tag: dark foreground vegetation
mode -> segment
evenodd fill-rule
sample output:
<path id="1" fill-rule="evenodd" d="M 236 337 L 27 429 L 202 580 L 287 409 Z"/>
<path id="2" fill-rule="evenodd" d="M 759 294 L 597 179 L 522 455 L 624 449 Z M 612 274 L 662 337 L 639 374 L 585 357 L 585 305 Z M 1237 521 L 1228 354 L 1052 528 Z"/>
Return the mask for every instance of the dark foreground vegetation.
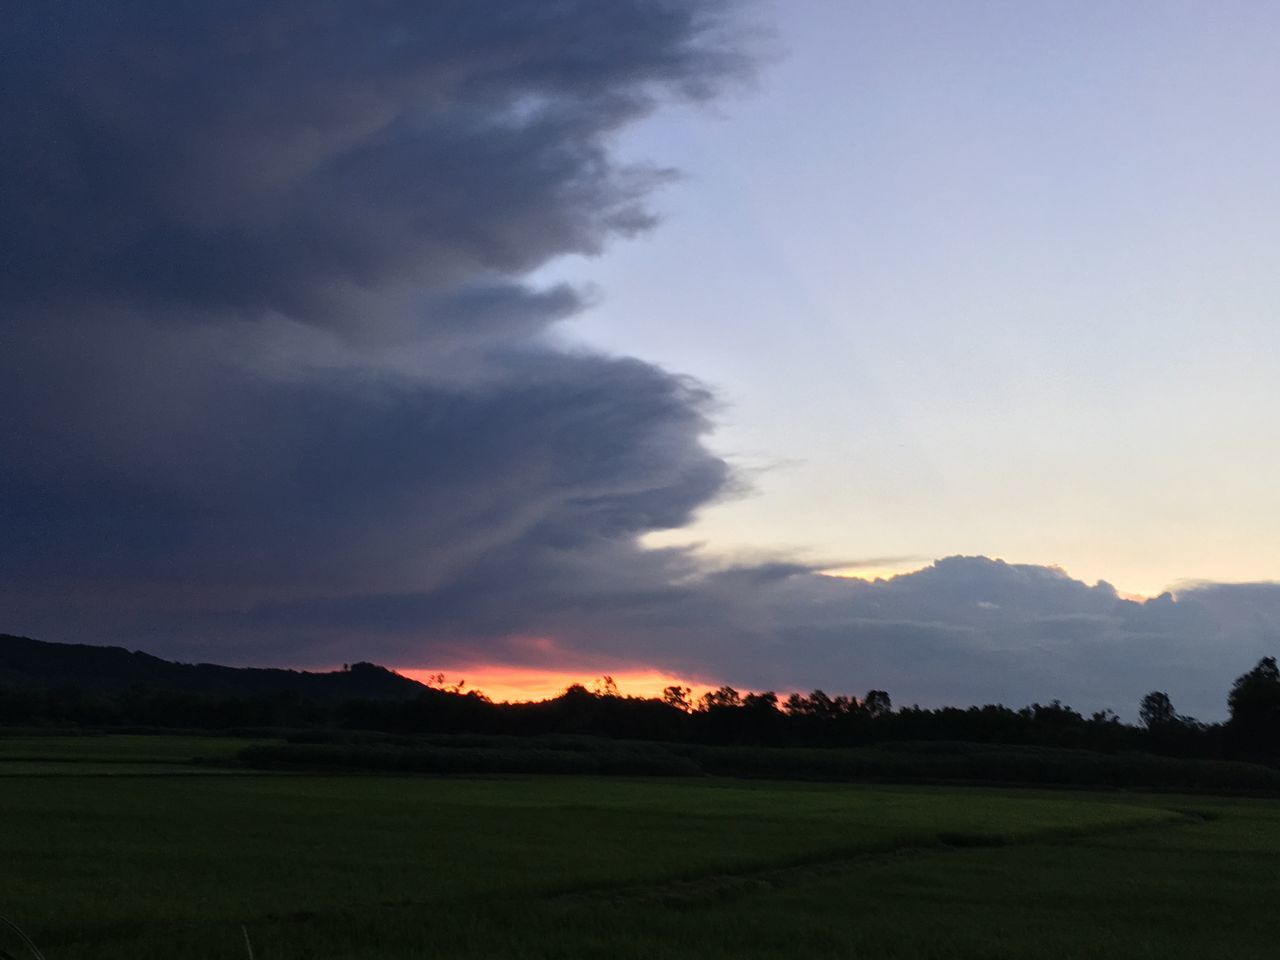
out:
<path id="1" fill-rule="evenodd" d="M 734 958 L 803 954 L 919 960 L 1240 959 L 1274 956 L 1273 907 L 1280 890 L 1280 810 L 1274 800 L 1142 794 L 653 778 L 320 776 L 250 775 L 176 765 L 175 757 L 224 753 L 231 737 L 124 736 L 11 738 L 0 735 L 0 854 L 6 870 L 0 912 L 18 922 L 51 960 L 220 960 L 253 955 L 260 960 L 432 958 Z M 64 754 L 58 774 L 24 757 Z M 0 929 L 0 949 L 21 957 L 21 944 Z"/>
<path id="2" fill-rule="evenodd" d="M 290 736 L 288 741 L 249 746 L 236 755 L 242 765 L 263 770 L 457 774 L 511 774 L 534 773 L 665 776 L 722 776 L 746 778 L 910 783 L 948 782 L 1095 787 L 1280 795 L 1280 769 L 1246 762 L 1165 757 L 1141 753 L 1106 753 L 1058 748 L 944 741 L 888 742 L 864 748 L 738 746 L 643 742 L 557 735 L 525 738 L 472 736 L 382 737 L 373 734 L 303 733 Z"/>
<path id="3" fill-rule="evenodd" d="M 724 687 L 691 702 L 688 689 L 672 686 L 656 699 L 620 696 L 606 676 L 594 690 L 574 685 L 557 698 L 535 703 L 493 703 L 481 695 L 420 684 L 368 663 L 325 674 L 175 664 L 122 650 L 40 643 L 26 638 L 0 637 L 0 727 L 174 730 L 256 733 L 290 741 L 248 750 L 242 761 L 255 767 L 430 772 L 528 772 L 668 775 L 710 774 L 820 779 L 951 780 L 1273 792 L 1280 786 L 1280 673 L 1271 657 L 1241 676 L 1228 694 L 1229 722 L 1208 725 L 1179 714 L 1163 692 L 1151 692 L 1140 704 L 1141 725 L 1125 724 L 1109 710 L 1086 716 L 1056 701 L 1017 709 L 999 705 L 964 708 L 893 708 L 888 693 L 874 689 L 864 695 L 746 693 Z"/>

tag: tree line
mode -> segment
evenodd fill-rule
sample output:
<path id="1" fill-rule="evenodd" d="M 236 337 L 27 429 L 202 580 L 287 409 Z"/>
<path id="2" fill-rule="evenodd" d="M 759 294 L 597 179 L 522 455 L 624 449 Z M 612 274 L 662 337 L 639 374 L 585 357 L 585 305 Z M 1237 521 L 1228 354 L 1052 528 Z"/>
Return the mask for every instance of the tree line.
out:
<path id="1" fill-rule="evenodd" d="M 231 696 L 136 686 L 118 693 L 89 691 L 78 687 L 0 689 L 0 725 L 18 726 L 288 731 L 314 729 L 378 731 L 391 734 L 586 735 L 625 739 L 718 745 L 823 747 L 858 746 L 895 741 L 955 741 L 1074 748 L 1108 752 L 1143 751 L 1180 757 L 1245 759 L 1280 765 L 1280 670 L 1274 657 L 1267 657 L 1237 679 L 1227 696 L 1229 719 L 1223 723 L 1204 723 L 1179 713 L 1166 692 L 1152 691 L 1139 703 L 1139 724 L 1127 724 L 1109 710 L 1085 715 L 1058 701 L 1015 708 L 997 704 L 959 708 L 894 707 L 886 690 L 832 696 L 822 690 L 782 697 L 770 691 L 742 693 L 726 685 L 694 699 L 688 687 L 670 686 L 657 698 L 623 696 L 607 676 L 591 690 L 576 683 L 558 697 L 534 703 L 495 703 L 456 684 L 422 688 L 416 695 L 397 699 L 351 698 L 339 701 L 310 697 L 295 690 Z"/>

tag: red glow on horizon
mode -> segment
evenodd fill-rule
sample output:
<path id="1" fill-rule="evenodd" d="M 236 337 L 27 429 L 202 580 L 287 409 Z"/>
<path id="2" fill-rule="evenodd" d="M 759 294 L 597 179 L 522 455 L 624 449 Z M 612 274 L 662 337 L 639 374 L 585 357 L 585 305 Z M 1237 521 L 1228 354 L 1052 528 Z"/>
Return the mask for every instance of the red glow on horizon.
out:
<path id="1" fill-rule="evenodd" d="M 397 669 L 398 673 L 422 683 L 449 689 L 462 682 L 461 692 L 476 691 L 496 702 L 527 702 L 556 698 L 570 685 L 579 684 L 590 690 L 602 691 L 602 676 L 606 673 L 612 678 L 620 695 L 653 698 L 660 697 L 664 688 L 673 684 L 693 689 L 691 700 L 715 688 L 703 681 L 685 678 L 655 669 L 625 669 L 614 671 L 591 672 L 490 664 L 473 664 L 439 669 Z M 444 674 L 443 682 L 434 681 L 438 674 Z"/>

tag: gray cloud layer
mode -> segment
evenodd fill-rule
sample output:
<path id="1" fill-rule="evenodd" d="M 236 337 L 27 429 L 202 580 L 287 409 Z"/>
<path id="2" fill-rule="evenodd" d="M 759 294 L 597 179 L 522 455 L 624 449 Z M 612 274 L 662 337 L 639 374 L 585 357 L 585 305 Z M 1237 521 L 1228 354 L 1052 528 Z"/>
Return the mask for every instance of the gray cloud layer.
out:
<path id="1" fill-rule="evenodd" d="M 611 135 L 669 99 L 705 100 L 747 72 L 728 0 L 517 0 L 224 3 L 46 1 L 9 12 L 0 59 L 0 582 L 1 628 L 56 639 L 118 642 L 192 659 L 323 664 L 363 657 L 425 667 L 440 658 L 594 666 L 648 664 L 758 687 L 886 688 L 921 702 L 1066 698 L 1082 706 L 1128 707 L 1150 686 L 1168 687 L 1183 708 L 1214 715 L 1223 685 L 1275 640 L 1277 589 L 1197 588 L 1175 602 L 1132 604 L 1043 568 L 955 560 L 880 585 L 838 581 L 785 562 L 710 572 L 686 552 L 640 550 L 639 534 L 686 523 L 697 508 L 733 492 L 731 470 L 703 446 L 711 399 L 698 384 L 645 363 L 555 348 L 546 331 L 584 305 L 577 290 L 531 287 L 525 275 L 560 254 L 592 252 L 652 224 L 642 200 L 669 173 L 619 164 L 608 152 Z"/>
<path id="2" fill-rule="evenodd" d="M 599 251 L 609 239 L 649 227 L 642 197 L 666 173 L 617 164 L 606 150 L 611 134 L 666 99 L 705 99 L 747 67 L 726 36 L 728 5 L 712 0 L 636 0 L 629 2 L 305 3 L 49 3 L 8 20 L 0 66 L 2 315 L 0 517 L 4 532 L 4 600 L 48 631 L 133 636 L 163 620 L 177 644 L 200 621 L 266 605 L 432 593 L 503 557 L 608 546 L 630 563 L 637 533 L 682 523 L 727 484 L 728 468 L 704 449 L 706 394 L 696 384 L 639 361 L 557 351 L 543 337 L 548 326 L 583 306 L 571 288 L 534 289 L 520 278 L 556 255 Z M 263 655 L 309 656 L 307 650 L 264 646 Z"/>
<path id="3" fill-rule="evenodd" d="M 486 273 L 519 274 L 560 253 L 598 251 L 609 235 L 643 229 L 651 221 L 638 202 L 660 171 L 619 167 L 607 156 L 605 138 L 667 96 L 706 97 L 743 61 L 720 41 L 722 3 L 639 0 L 607 4 L 510 0 L 338 2 L 136 2 L 113 4 L 53 0 L 10 16 L 0 77 L 7 147 L 0 158 L 1 247 L 7 251 L 2 291 L 10 298 L 81 299 L 246 312 L 275 311 L 304 321 L 368 327 L 387 293 L 450 289 Z"/>

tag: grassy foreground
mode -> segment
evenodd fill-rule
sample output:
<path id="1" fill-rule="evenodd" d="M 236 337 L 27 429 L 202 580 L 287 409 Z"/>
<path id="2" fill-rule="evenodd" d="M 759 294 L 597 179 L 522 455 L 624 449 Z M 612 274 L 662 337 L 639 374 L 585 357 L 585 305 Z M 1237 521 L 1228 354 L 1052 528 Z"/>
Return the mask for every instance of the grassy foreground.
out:
<path id="1" fill-rule="evenodd" d="M 258 960 L 311 957 L 739 957 L 816 950 L 848 957 L 1271 957 L 1275 946 L 1269 918 L 1279 890 L 1280 805 L 1274 801 L 812 784 L 697 779 L 491 778 L 76 775 L 66 768 L 61 776 L 11 774 L 0 783 L 0 857 L 6 868 L 0 912 L 22 924 L 52 960 L 245 957 L 241 923 L 248 928 Z M 109 755 L 129 764 L 219 755 L 214 745 L 152 738 L 154 749 L 102 737 L 98 755 L 88 748 L 73 762 L 104 764 Z M 55 761 L 0 740 L 0 763 Z"/>

